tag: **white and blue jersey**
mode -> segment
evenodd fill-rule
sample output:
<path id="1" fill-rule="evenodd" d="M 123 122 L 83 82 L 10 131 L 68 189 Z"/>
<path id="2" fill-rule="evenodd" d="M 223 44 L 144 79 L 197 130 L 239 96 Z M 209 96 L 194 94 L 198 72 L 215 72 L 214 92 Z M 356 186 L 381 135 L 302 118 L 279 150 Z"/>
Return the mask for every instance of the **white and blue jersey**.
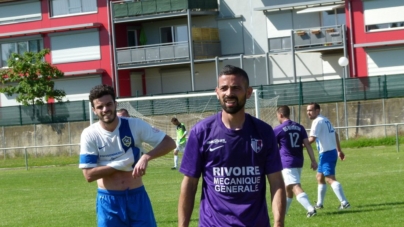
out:
<path id="1" fill-rule="evenodd" d="M 328 118 L 325 117 L 321 115 L 319 115 L 313 120 L 310 132 L 310 136 L 316 137 L 316 143 L 319 153 L 327 152 L 328 151 L 334 150 L 338 147 L 336 145 L 335 130 L 332 125 Z"/>
<path id="2" fill-rule="evenodd" d="M 93 168 L 99 166 L 104 166 L 113 161 L 120 158 L 124 155 L 133 155 L 134 163 L 133 167 L 138 160 L 142 152 L 142 142 L 145 142 L 149 144 L 153 147 L 157 146 L 162 141 L 165 136 L 165 133 L 151 126 L 142 120 L 137 118 L 119 118 L 119 123 L 115 130 L 111 132 L 102 128 L 99 122 L 97 122 L 84 129 L 81 135 L 80 160 L 79 168 Z"/>

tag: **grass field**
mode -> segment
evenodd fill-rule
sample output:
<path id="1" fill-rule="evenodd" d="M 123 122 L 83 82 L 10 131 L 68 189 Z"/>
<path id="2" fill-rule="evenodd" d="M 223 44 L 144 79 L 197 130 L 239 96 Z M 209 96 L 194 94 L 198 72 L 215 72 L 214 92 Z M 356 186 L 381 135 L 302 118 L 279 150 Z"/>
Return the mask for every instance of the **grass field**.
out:
<path id="1" fill-rule="evenodd" d="M 95 205 L 96 183 L 87 183 L 76 165 L 67 165 L 78 161 L 78 157 L 44 157 L 36 159 L 30 159 L 30 166 L 55 165 L 44 167 L 32 167 L 27 171 L 23 168 L 3 168 L 8 167 L 23 166 L 24 159 L 12 159 L 0 160 L 0 188 L 0 226 L 10 226 L 27 227 L 32 226 L 79 227 L 96 226 L 95 217 Z M 312 227 L 319 226 L 404 226 L 404 151 L 397 153 L 395 146 L 372 147 L 344 149 L 348 159 L 337 164 L 337 178 L 342 185 L 352 208 L 344 211 L 337 211 L 338 201 L 329 186 L 323 209 L 318 211 L 318 215 L 312 218 L 305 218 L 305 211 L 295 199 L 286 218 L 286 226 Z M 149 166 L 148 173 L 143 179 L 152 202 L 158 226 L 162 227 L 177 226 L 177 205 L 182 175 L 177 171 L 171 171 L 172 159 L 170 155 L 159 160 L 152 161 Z M 302 185 L 312 202 L 317 199 L 317 185 L 315 179 L 315 172 L 310 170 L 307 161 L 303 170 Z M 196 202 L 191 226 L 197 226 L 199 202 Z M 199 189 L 196 201 L 199 201 Z"/>

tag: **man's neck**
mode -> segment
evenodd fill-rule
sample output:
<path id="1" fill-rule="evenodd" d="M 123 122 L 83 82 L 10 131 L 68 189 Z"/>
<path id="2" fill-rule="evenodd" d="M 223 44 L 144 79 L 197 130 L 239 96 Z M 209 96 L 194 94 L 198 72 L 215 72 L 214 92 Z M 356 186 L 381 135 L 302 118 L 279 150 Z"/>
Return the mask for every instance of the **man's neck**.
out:
<path id="1" fill-rule="evenodd" d="M 119 123 L 119 117 L 116 117 L 114 121 L 110 123 L 105 123 L 101 121 L 99 121 L 100 125 L 103 129 L 107 131 L 112 132 L 115 130 Z"/>
<path id="2" fill-rule="evenodd" d="M 234 130 L 238 130 L 242 129 L 243 126 L 245 121 L 245 113 L 244 111 L 240 111 L 234 114 L 230 114 L 225 112 L 226 111 L 222 111 L 222 121 L 223 123 L 226 127 L 227 128 Z"/>

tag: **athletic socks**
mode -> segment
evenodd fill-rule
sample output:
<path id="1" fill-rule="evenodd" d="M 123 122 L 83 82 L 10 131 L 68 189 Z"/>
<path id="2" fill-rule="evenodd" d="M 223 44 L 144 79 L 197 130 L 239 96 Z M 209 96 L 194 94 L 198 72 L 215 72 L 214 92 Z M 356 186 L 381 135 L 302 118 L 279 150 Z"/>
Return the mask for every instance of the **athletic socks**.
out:
<path id="1" fill-rule="evenodd" d="M 331 185 L 332 188 L 335 194 L 339 200 L 342 204 L 346 204 L 347 202 L 347 200 L 344 194 L 342 187 L 340 183 L 336 181 L 334 181 Z"/>
<path id="2" fill-rule="evenodd" d="M 292 198 L 287 197 L 286 211 L 286 215 L 287 213 L 289 208 L 293 200 L 293 196 Z"/>
<path id="3" fill-rule="evenodd" d="M 306 193 L 304 192 L 301 193 L 296 196 L 297 201 L 306 209 L 306 210 L 310 212 L 314 210 L 315 210 L 313 206 L 311 204 Z"/>
<path id="4" fill-rule="evenodd" d="M 178 155 L 174 155 L 174 167 L 177 168 L 178 166 Z"/>
<path id="5" fill-rule="evenodd" d="M 318 184 L 318 197 L 316 206 L 317 205 L 323 205 L 324 198 L 326 194 L 327 187 L 326 184 Z"/>

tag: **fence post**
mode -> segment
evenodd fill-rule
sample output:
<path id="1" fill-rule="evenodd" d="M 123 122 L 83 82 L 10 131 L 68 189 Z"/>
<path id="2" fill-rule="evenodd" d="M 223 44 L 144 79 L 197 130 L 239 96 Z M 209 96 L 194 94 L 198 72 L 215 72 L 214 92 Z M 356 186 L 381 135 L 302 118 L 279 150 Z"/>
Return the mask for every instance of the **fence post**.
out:
<path id="1" fill-rule="evenodd" d="M 28 160 L 27 147 L 24 147 L 25 157 L 25 162 L 26 170 L 28 170 Z"/>
<path id="2" fill-rule="evenodd" d="M 2 138 L 1 136 L 2 140 L 2 147 L 5 148 L 6 147 L 5 144 L 5 139 L 4 126 L 2 126 Z M 3 155 L 5 161 L 6 158 L 6 150 L 3 150 Z"/>
<path id="3" fill-rule="evenodd" d="M 70 122 L 67 122 L 68 126 L 69 141 L 69 144 L 71 144 L 71 133 Z M 72 146 L 71 145 L 69 146 L 70 152 L 70 156 L 72 156 Z"/>
<path id="4" fill-rule="evenodd" d="M 298 123 L 302 122 L 301 121 L 301 107 L 303 104 L 303 97 L 302 84 L 301 77 L 299 77 L 299 108 Z"/>
<path id="5" fill-rule="evenodd" d="M 395 124 L 396 130 L 396 144 L 397 152 L 399 152 L 399 143 L 398 128 L 398 124 Z"/>

